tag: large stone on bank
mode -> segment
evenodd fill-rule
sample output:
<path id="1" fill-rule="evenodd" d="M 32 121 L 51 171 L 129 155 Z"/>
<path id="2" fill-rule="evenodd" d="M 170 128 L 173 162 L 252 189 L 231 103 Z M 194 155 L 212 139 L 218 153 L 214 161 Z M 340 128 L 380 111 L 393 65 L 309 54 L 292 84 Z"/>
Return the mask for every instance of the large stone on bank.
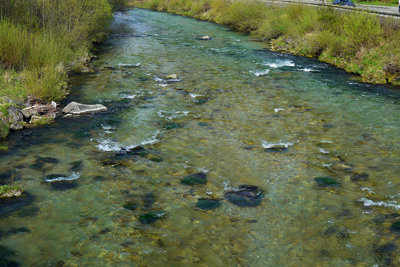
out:
<path id="1" fill-rule="evenodd" d="M 13 106 L 11 106 L 7 108 L 9 117 L 10 118 L 10 122 L 18 122 L 23 121 L 24 117 L 23 113 L 17 108 Z"/>
<path id="2" fill-rule="evenodd" d="M 77 115 L 81 114 L 98 112 L 105 111 L 108 109 L 106 107 L 100 104 L 90 105 L 82 104 L 75 102 L 71 102 L 61 111 L 64 113 Z"/>
<path id="3" fill-rule="evenodd" d="M 23 128 L 23 126 L 16 122 L 15 122 L 10 125 L 10 129 L 17 131 L 18 130 L 22 130 Z"/>

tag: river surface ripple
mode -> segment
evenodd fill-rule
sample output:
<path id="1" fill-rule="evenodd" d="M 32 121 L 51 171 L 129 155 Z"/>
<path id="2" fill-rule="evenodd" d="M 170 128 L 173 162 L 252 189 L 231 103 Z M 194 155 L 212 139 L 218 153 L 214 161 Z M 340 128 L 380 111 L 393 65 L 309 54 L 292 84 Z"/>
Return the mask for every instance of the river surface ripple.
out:
<path id="1" fill-rule="evenodd" d="M 101 103 L 109 108 L 106 112 L 58 119 L 54 124 L 13 134 L 5 143 L 11 149 L 0 156 L 0 182 L 23 186 L 28 194 L 24 201 L 0 204 L 0 261 L 11 266 L 170 266 L 399 266 L 398 252 L 400 227 L 398 210 L 400 206 L 399 184 L 400 138 L 399 93 L 396 88 L 363 84 L 358 78 L 316 60 L 272 52 L 262 43 L 252 42 L 249 37 L 215 24 L 164 13 L 137 9 L 116 13 L 108 41 L 98 47 L 97 58 L 93 63 L 95 72 L 74 76 L 71 94 L 65 102 Z M 201 40 L 202 36 L 210 36 L 211 40 Z"/>

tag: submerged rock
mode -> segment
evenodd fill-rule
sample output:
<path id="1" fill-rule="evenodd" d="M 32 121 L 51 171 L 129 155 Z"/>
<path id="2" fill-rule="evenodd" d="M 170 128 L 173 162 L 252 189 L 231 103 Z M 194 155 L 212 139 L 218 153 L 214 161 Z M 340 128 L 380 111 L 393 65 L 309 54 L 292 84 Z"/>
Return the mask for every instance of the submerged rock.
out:
<path id="1" fill-rule="evenodd" d="M 265 151 L 268 152 L 274 152 L 278 153 L 283 152 L 287 152 L 288 150 L 288 148 L 284 146 L 271 146 L 273 147 L 266 148 Z"/>
<path id="2" fill-rule="evenodd" d="M 396 233 L 400 233 L 400 221 L 396 221 L 398 222 L 393 223 L 390 228 L 391 231 Z"/>
<path id="3" fill-rule="evenodd" d="M 21 266 L 20 264 L 8 258 L 12 257 L 17 254 L 14 250 L 11 249 L 2 245 L 0 245 L 0 266 L 11 267 L 16 267 Z"/>
<path id="4" fill-rule="evenodd" d="M 143 224 L 151 224 L 157 221 L 166 216 L 166 212 L 164 211 L 153 211 L 151 212 L 150 212 L 143 214 L 139 217 L 139 221 Z"/>
<path id="5" fill-rule="evenodd" d="M 178 82 L 182 81 L 180 80 L 182 79 L 174 78 L 176 74 L 172 74 L 171 76 L 167 76 L 166 79 L 158 78 L 160 77 L 155 76 L 154 80 L 158 83 L 161 84 L 170 84 Z"/>
<path id="6" fill-rule="evenodd" d="M 207 182 L 207 177 L 206 173 L 202 172 L 197 173 L 193 174 L 192 174 L 185 177 L 185 178 L 181 180 L 181 184 L 188 185 L 206 184 Z"/>
<path id="7" fill-rule="evenodd" d="M 193 101 L 194 103 L 199 105 L 207 103 L 210 99 L 209 97 L 205 96 L 199 96 L 193 99 Z"/>
<path id="8" fill-rule="evenodd" d="M 84 165 L 83 161 L 77 161 L 73 162 L 68 165 L 72 166 L 69 168 L 69 171 L 74 172 L 74 171 L 78 171 L 82 170 Z"/>
<path id="9" fill-rule="evenodd" d="M 321 187 L 340 187 L 341 185 L 341 183 L 337 181 L 330 177 L 318 177 L 314 178 L 314 180 L 320 188 Z"/>
<path id="10" fill-rule="evenodd" d="M 396 251 L 398 246 L 395 244 L 391 243 L 387 243 L 387 244 L 378 247 L 373 251 L 375 252 L 377 257 L 383 264 L 382 266 L 394 266 L 393 263 L 394 257 L 392 257 L 398 253 L 395 254 Z"/>
<path id="11" fill-rule="evenodd" d="M 136 210 L 140 205 L 136 203 L 127 203 L 123 205 L 123 208 L 131 210 Z"/>
<path id="12" fill-rule="evenodd" d="M 56 158 L 50 157 L 39 157 L 41 156 L 37 157 L 35 164 L 31 165 L 30 168 L 35 169 L 42 169 L 45 165 L 46 164 L 50 164 L 54 165 L 58 163 L 60 161 Z"/>
<path id="13" fill-rule="evenodd" d="M 264 196 L 263 192 L 259 187 L 250 185 L 240 185 L 238 190 L 228 192 L 224 195 L 227 200 L 231 203 L 240 207 L 254 207 L 260 205 L 262 200 Z"/>
<path id="14" fill-rule="evenodd" d="M 152 207 L 156 200 L 156 197 L 153 192 L 151 192 L 146 194 L 142 197 L 143 203 L 144 203 L 146 208 L 148 208 L 148 209 Z"/>
<path id="15" fill-rule="evenodd" d="M 120 64 L 118 65 L 124 68 L 137 68 L 141 67 L 141 63 L 138 63 L 134 64 Z"/>
<path id="16" fill-rule="evenodd" d="M 163 158 L 159 157 L 154 157 L 150 158 L 151 161 L 156 162 L 158 163 L 163 161 Z"/>
<path id="17" fill-rule="evenodd" d="M 116 153 L 115 157 L 117 160 L 122 159 L 124 159 L 132 157 L 146 157 L 148 154 L 143 147 L 139 146 L 135 146 L 137 147 L 129 148 L 122 148 Z"/>
<path id="18" fill-rule="evenodd" d="M 97 112 L 104 111 L 108 110 L 107 109 L 106 107 L 100 104 L 90 105 L 82 104 L 75 102 L 70 102 L 62 111 L 63 113 L 79 115 L 80 114 Z"/>
<path id="19" fill-rule="evenodd" d="M 343 163 L 336 163 L 332 165 L 332 169 L 336 170 L 337 171 L 342 171 L 346 172 L 352 170 L 353 167 L 350 165 Z"/>
<path id="20" fill-rule="evenodd" d="M 182 128 L 183 126 L 177 123 L 168 123 L 164 125 L 163 128 L 164 129 L 169 130 L 178 128 Z"/>
<path id="21" fill-rule="evenodd" d="M 61 174 L 52 174 L 48 175 L 43 179 L 47 182 L 50 183 L 51 189 L 61 191 L 63 191 L 71 189 L 76 188 L 78 185 L 76 181 L 79 177 L 79 175 L 75 174 L 75 173 L 69 176 Z"/>
<path id="22" fill-rule="evenodd" d="M 17 197 L 5 198 L 0 198 L 0 217 L 5 216 L 23 207 L 32 203 L 34 199 L 31 195 L 25 192 L 21 196 Z"/>
<path id="23" fill-rule="evenodd" d="M 352 174 L 350 178 L 352 179 L 350 180 L 354 182 L 363 181 L 368 181 L 369 179 L 369 174 L 365 173 L 355 172 L 353 173 Z"/>
<path id="24" fill-rule="evenodd" d="M 25 227 L 13 227 L 5 231 L 1 230 L 0 231 L 0 238 L 2 237 L 9 236 L 20 233 L 30 233 L 31 231 L 31 230 Z"/>
<path id="25" fill-rule="evenodd" d="M 113 66 L 105 66 L 100 70 L 114 70 L 117 69 Z"/>
<path id="26" fill-rule="evenodd" d="M 169 79 L 173 79 L 177 80 L 178 78 L 177 74 L 170 74 L 166 76 L 166 79 L 171 80 Z"/>
<path id="27" fill-rule="evenodd" d="M 196 204 L 196 208 L 197 207 L 204 210 L 213 210 L 219 207 L 220 207 L 221 204 L 220 201 L 214 199 L 204 198 L 200 198 Z"/>

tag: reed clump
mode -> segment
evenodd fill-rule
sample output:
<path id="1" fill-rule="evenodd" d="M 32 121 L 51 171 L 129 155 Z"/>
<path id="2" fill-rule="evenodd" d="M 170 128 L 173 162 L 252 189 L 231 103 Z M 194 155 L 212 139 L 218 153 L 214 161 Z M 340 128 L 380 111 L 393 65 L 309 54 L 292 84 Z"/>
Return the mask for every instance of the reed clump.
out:
<path id="1" fill-rule="evenodd" d="M 67 73 L 73 71 L 80 71 L 89 57 L 89 52 L 94 42 L 100 41 L 104 38 L 107 26 L 111 19 L 113 10 L 125 6 L 126 0 L 12 0 L 0 0 L 0 64 L 1 74 L 8 73 L 12 71 L 18 72 L 20 78 L 18 83 L 24 90 L 23 95 L 31 95 L 41 100 L 59 100 L 64 96 L 68 77 Z M 0 96 L 11 94 L 3 82 L 0 92 Z"/>
<path id="2" fill-rule="evenodd" d="M 215 22 L 226 25 L 234 29 L 247 32 L 256 37 L 270 42 L 272 49 L 304 56 L 317 57 L 321 60 L 335 65 L 348 71 L 362 76 L 364 81 L 372 83 L 389 83 L 400 84 L 400 64 L 398 64 L 400 55 L 400 31 L 397 20 L 388 18 L 383 19 L 374 14 L 358 11 L 348 12 L 335 9 L 330 6 L 315 7 L 295 4 L 285 5 L 268 3 L 250 0 L 239 1 L 229 0 L 132 0 L 136 6 L 175 13 Z"/>

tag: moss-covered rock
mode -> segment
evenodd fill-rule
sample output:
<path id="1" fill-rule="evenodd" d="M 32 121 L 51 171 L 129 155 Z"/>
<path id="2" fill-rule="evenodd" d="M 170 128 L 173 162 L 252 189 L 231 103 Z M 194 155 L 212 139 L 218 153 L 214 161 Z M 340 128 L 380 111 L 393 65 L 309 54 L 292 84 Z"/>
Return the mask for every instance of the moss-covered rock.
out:
<path id="1" fill-rule="evenodd" d="M 314 178 L 314 180 L 320 188 L 321 187 L 340 187 L 341 185 L 341 183 L 337 181 L 330 177 L 318 177 Z"/>
<path id="2" fill-rule="evenodd" d="M 153 211 L 143 214 L 139 217 L 139 221 L 143 224 L 151 224 L 157 221 L 166 216 L 166 212 L 162 210 L 160 211 Z"/>
<path id="3" fill-rule="evenodd" d="M 263 190 L 256 186 L 250 185 L 241 185 L 238 190 L 236 190 L 225 193 L 225 198 L 231 203 L 237 206 L 242 207 L 255 207 L 260 205 L 262 200 L 264 196 Z"/>
<path id="4" fill-rule="evenodd" d="M 202 172 L 200 172 L 198 173 L 192 174 L 187 176 L 183 179 L 181 180 L 181 184 L 188 185 L 197 185 L 206 184 L 207 182 L 207 177 L 206 173 Z"/>
<path id="5" fill-rule="evenodd" d="M 201 209 L 204 210 L 213 210 L 221 206 L 221 204 L 219 200 L 212 199 L 206 198 L 199 198 L 197 204 L 196 202 L 196 207 Z"/>

